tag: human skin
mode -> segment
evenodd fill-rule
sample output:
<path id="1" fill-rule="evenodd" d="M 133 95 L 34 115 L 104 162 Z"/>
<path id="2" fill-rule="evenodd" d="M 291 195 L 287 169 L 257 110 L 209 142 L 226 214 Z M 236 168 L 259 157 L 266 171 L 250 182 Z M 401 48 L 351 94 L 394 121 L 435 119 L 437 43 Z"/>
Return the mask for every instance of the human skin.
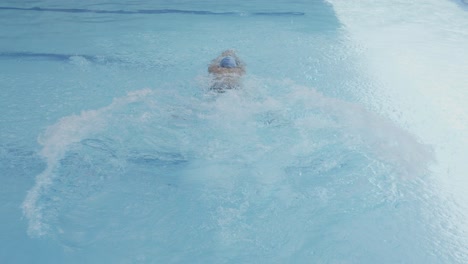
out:
<path id="1" fill-rule="evenodd" d="M 226 77 L 230 77 L 230 79 L 235 79 L 235 77 L 241 78 L 240 77 L 245 74 L 245 65 L 241 62 L 239 58 L 233 50 L 227 50 L 222 53 L 216 59 L 212 60 L 210 65 L 208 68 L 208 72 L 214 75 L 216 79 L 221 79 Z M 236 61 L 238 66 L 234 68 L 226 68 L 222 67 L 219 65 L 222 59 L 227 56 L 229 56 L 233 57 Z"/>

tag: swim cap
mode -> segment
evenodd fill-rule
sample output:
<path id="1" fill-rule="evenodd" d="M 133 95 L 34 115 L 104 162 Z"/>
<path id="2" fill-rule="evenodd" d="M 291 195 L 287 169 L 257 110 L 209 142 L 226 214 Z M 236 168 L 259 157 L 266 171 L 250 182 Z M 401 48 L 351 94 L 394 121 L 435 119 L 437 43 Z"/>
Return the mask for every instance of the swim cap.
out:
<path id="1" fill-rule="evenodd" d="M 220 63 L 220 66 L 224 68 L 233 68 L 237 67 L 237 64 L 234 58 L 230 56 L 227 56 L 223 58 Z"/>

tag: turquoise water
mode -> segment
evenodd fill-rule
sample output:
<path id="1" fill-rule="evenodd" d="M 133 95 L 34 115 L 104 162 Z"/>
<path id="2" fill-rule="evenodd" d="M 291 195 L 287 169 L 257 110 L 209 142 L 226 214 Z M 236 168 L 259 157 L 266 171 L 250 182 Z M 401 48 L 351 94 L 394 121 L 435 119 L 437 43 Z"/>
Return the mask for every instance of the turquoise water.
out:
<path id="1" fill-rule="evenodd" d="M 340 1 L 255 1 L 177 1 L 97 3 L 93 1 L 69 2 L 43 1 L 30 2 L 4 1 L 0 6 L 0 86 L 4 94 L 0 100 L 0 216 L 0 263 L 464 263 L 468 262 L 466 189 L 467 125 L 466 90 L 468 19 L 464 1 Z M 209 93 L 208 62 L 227 48 L 235 49 L 248 67 L 241 89 L 221 94 Z"/>

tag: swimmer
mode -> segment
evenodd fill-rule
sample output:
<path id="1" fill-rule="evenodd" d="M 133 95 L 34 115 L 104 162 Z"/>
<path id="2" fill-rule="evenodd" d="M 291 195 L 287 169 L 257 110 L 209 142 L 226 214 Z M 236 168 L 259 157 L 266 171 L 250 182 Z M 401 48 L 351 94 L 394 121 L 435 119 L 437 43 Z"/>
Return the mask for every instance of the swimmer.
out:
<path id="1" fill-rule="evenodd" d="M 236 55 L 233 50 L 226 50 L 219 56 L 213 60 L 208 68 L 208 72 L 213 75 L 213 83 L 210 89 L 222 93 L 229 89 L 238 89 L 240 86 L 240 82 L 241 78 L 245 73 L 245 66 Z"/>

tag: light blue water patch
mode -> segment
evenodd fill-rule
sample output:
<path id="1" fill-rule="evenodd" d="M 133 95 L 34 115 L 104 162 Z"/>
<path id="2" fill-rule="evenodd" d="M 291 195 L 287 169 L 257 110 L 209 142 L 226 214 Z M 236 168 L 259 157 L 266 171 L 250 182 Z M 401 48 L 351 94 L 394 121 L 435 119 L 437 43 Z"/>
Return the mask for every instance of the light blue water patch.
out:
<path id="1" fill-rule="evenodd" d="M 372 0 L 359 2 L 330 0 L 338 17 L 345 25 L 353 43 L 364 51 L 358 59 L 365 65 L 364 69 L 371 77 L 371 85 L 361 91 L 363 104 L 390 118 L 416 135 L 423 141 L 433 146 L 437 163 L 431 166 L 432 183 L 436 188 L 441 210 L 433 215 L 432 229 L 443 236 L 433 249 L 448 257 L 443 262 L 465 263 L 468 259 L 467 243 L 468 239 L 467 224 L 468 214 L 466 189 L 468 185 L 465 175 L 468 168 L 464 159 L 467 155 L 468 143 L 466 139 L 468 119 L 466 84 L 466 78 L 468 55 L 465 51 L 468 44 L 466 32 L 468 25 L 468 18 L 465 11 L 453 1 L 395 1 L 388 5 Z"/>
<path id="2" fill-rule="evenodd" d="M 362 104 L 359 92 L 372 86 L 358 58 L 361 51 L 349 41 L 350 37 L 336 17 L 331 5 L 322 1 L 204 1 L 196 4 L 191 1 L 126 2 L 98 3 L 89 0 L 74 4 L 52 1 L 29 2 L 5 1 L 0 10 L 0 84 L 3 94 L 0 101 L 0 171 L 1 215 L 7 215 L 6 222 L 0 229 L 0 240 L 0 262 L 11 263 L 293 263 L 325 262 L 378 263 L 413 262 L 455 262 L 460 259 L 448 254 L 451 248 L 460 248 L 435 228 L 444 212 L 431 181 L 430 167 L 434 159 L 433 148 L 386 117 L 375 113 Z M 209 62 L 227 48 L 233 48 L 248 68 L 240 89 L 219 94 L 208 91 L 213 78 L 206 73 Z M 185 12 L 154 13 L 138 13 L 142 10 L 177 10 Z"/>

